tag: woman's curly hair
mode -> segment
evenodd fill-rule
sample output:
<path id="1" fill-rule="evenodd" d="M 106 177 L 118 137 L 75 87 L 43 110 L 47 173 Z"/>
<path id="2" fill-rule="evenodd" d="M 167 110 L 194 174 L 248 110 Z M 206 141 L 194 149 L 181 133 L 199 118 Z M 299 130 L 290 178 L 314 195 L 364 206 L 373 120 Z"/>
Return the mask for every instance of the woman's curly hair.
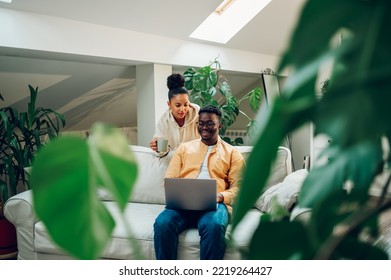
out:
<path id="1" fill-rule="evenodd" d="M 178 94 L 189 94 L 187 90 L 184 86 L 184 82 L 185 82 L 184 78 L 181 74 L 175 73 L 168 76 L 167 81 L 167 86 L 169 90 L 168 94 L 168 98 L 169 100 L 174 96 Z"/>

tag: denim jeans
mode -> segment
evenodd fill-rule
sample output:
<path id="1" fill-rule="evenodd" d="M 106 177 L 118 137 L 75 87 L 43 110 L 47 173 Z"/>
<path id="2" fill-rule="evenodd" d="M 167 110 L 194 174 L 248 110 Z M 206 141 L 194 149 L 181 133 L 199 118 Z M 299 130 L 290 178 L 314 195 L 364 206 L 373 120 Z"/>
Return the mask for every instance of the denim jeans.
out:
<path id="1" fill-rule="evenodd" d="M 200 259 L 205 260 L 214 260 L 223 259 L 226 247 L 225 239 L 225 235 L 229 220 L 228 211 L 226 207 L 223 203 L 219 203 L 216 211 L 210 211 L 206 212 L 200 211 L 180 210 L 166 209 L 162 211 L 156 219 L 154 225 L 154 242 L 156 259 L 161 260 L 173 260 L 177 259 L 178 241 L 179 234 L 185 230 L 191 228 L 198 228 L 200 239 Z"/>

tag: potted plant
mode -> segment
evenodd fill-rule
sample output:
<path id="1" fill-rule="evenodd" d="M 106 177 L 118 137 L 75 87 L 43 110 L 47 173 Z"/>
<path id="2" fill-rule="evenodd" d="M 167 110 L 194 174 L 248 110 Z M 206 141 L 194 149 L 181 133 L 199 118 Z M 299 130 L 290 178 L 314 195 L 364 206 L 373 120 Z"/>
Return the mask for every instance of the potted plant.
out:
<path id="1" fill-rule="evenodd" d="M 218 60 L 215 59 L 214 61 L 207 65 L 198 69 L 193 68 L 189 68 L 184 72 L 185 86 L 190 91 L 190 101 L 201 106 L 212 105 L 219 107 L 222 112 L 222 127 L 220 130 L 220 135 L 224 135 L 227 129 L 235 122 L 237 117 L 241 114 L 248 119 L 247 132 L 250 138 L 253 136 L 253 131 L 255 130 L 256 122 L 240 109 L 241 101 L 248 100 L 251 109 L 255 114 L 260 107 L 262 99 L 262 89 L 257 87 L 252 90 L 239 99 L 235 97 L 231 91 L 231 87 L 226 79 L 221 73 L 221 66 Z M 222 138 L 229 143 L 236 145 L 243 145 L 243 139 L 239 137 L 233 140 L 227 137 Z"/>
<path id="2" fill-rule="evenodd" d="M 29 84 L 30 96 L 27 111 L 18 113 L 16 109 L 12 107 L 4 107 L 0 108 L 0 234 L 11 234 L 11 236 L 0 236 L 0 240 L 4 241 L 0 245 L 0 249 L 16 245 L 15 233 L 13 226 L 7 221 L 3 215 L 3 205 L 10 197 L 29 188 L 28 179 L 25 169 L 30 167 L 35 155 L 43 144 L 46 137 L 52 138 L 57 136 L 60 130 L 65 124 L 65 120 L 63 115 L 50 109 L 40 107 L 36 108 L 36 103 L 38 92 L 38 88 L 34 88 Z M 0 99 L 4 101 L 3 97 L 0 94 Z M 6 245 L 9 243 L 15 243 L 14 245 Z"/>

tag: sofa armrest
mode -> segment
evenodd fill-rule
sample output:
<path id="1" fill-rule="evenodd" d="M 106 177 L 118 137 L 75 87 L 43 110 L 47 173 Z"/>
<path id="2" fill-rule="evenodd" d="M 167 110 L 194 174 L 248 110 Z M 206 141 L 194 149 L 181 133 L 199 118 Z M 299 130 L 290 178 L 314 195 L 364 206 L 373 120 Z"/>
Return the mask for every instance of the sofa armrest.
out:
<path id="1" fill-rule="evenodd" d="M 7 219 L 15 226 L 17 234 L 18 254 L 18 259 L 35 259 L 34 252 L 34 246 L 33 242 L 34 238 L 34 228 L 35 224 L 38 220 L 35 214 L 32 201 L 32 190 L 27 191 L 23 192 L 16 195 L 7 200 L 4 206 L 4 214 Z"/>

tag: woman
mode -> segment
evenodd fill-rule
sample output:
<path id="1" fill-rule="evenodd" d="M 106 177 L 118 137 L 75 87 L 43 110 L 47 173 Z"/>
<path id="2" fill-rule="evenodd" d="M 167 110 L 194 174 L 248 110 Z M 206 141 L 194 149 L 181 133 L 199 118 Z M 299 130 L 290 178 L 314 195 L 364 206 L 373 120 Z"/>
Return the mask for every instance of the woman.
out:
<path id="1" fill-rule="evenodd" d="M 167 78 L 167 86 L 169 90 L 168 95 L 168 102 L 167 100 L 168 107 L 167 111 L 163 114 L 157 124 L 156 130 L 153 139 L 150 143 L 151 150 L 157 151 L 157 138 L 162 137 L 168 139 L 169 150 L 175 150 L 180 143 L 200 138 L 197 128 L 198 112 L 200 108 L 197 104 L 190 103 L 189 98 L 189 94 L 187 90 L 184 86 L 184 77 L 180 74 L 174 73 Z"/>

